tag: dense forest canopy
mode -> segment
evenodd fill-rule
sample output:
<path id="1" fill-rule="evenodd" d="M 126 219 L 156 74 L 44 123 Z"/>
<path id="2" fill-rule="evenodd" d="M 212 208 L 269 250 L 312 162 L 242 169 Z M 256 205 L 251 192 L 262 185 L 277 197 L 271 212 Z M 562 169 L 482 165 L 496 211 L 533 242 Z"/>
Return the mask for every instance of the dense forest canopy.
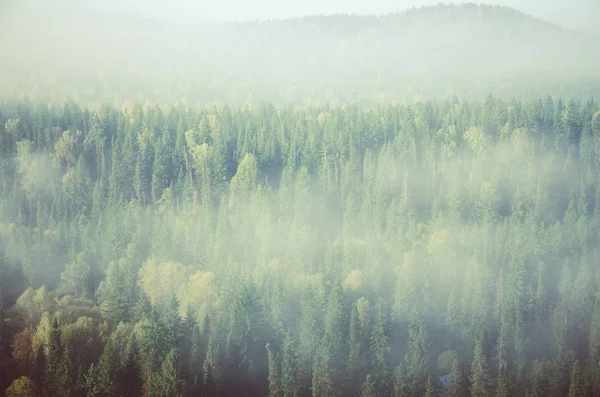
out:
<path id="1" fill-rule="evenodd" d="M 273 106 L 192 108 L 182 104 L 166 108 L 151 104 L 93 110 L 73 102 L 52 106 L 7 101 L 0 106 L 0 243 L 1 255 L 0 379 L 9 396 L 136 396 L 259 395 L 282 396 L 433 396 L 444 391 L 453 396 L 596 396 L 600 390 L 600 281 L 598 235 L 600 224 L 600 106 L 594 101 L 551 99 L 507 102 L 489 95 L 483 102 L 426 102 L 409 106 L 277 108 Z"/>
<path id="2" fill-rule="evenodd" d="M 588 33 L 567 30 L 507 7 L 464 4 L 426 7 L 383 16 L 340 15 L 305 17 L 284 20 L 215 24 L 184 24 L 151 19 L 98 15 L 68 7 L 42 7 L 27 11 L 14 11 L 0 23 L 0 41 L 3 57 L 0 67 L 0 94 L 39 97 L 52 102 L 68 99 L 117 105 L 125 100 L 149 98 L 160 103 L 174 103 L 185 96 L 191 103 L 220 101 L 232 105 L 265 100 L 279 104 L 364 104 L 411 103 L 416 100 L 444 98 L 457 94 L 463 98 L 481 100 L 491 91 L 504 98 L 530 98 L 549 94 L 587 99 L 600 89 L 598 38 Z"/>
<path id="3" fill-rule="evenodd" d="M 0 343 L 0 397 L 186 397 L 190 396 L 349 397 L 600 397 L 600 104 L 600 54 L 593 34 L 563 28 L 503 6 L 441 5 L 376 16 L 342 14 L 239 23 L 189 24 L 105 14 L 95 16 L 67 1 L 34 9 L 15 7 L 0 15 Z"/>

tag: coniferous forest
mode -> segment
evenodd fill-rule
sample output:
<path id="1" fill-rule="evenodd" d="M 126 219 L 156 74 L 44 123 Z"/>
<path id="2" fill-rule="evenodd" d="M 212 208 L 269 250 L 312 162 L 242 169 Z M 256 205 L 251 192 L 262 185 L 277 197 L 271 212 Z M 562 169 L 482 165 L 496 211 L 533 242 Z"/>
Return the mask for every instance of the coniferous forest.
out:
<path id="1" fill-rule="evenodd" d="M 72 100 L 56 102 L 5 95 L 0 102 L 0 393 L 10 397 L 190 396 L 341 397 L 513 397 L 600 397 L 600 103 L 550 92 L 535 99 L 490 95 L 478 99 L 444 98 L 389 104 L 284 104 L 257 100 L 240 105 L 210 102 L 122 101 L 120 106 Z"/>

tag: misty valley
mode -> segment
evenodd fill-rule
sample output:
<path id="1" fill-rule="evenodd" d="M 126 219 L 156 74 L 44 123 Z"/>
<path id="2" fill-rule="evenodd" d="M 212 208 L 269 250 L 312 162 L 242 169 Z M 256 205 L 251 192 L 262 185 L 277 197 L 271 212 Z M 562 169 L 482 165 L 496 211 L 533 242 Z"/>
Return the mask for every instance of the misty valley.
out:
<path id="1" fill-rule="evenodd" d="M 0 28 L 0 44 L 7 44 L 0 70 L 0 397 L 248 397 L 600 397 L 600 102 L 600 57 L 593 45 L 597 37 L 541 21 L 509 8 L 468 5 L 419 8 L 381 17 L 338 15 L 222 25 L 176 26 L 131 19 L 127 29 L 110 33 L 105 20 L 82 15 L 75 25 L 61 24 L 66 16 L 57 11 L 54 19 L 32 14 L 22 36 L 23 49 L 1 32 L 17 33 L 17 18 Z M 142 42 L 155 39 L 156 50 Z"/>

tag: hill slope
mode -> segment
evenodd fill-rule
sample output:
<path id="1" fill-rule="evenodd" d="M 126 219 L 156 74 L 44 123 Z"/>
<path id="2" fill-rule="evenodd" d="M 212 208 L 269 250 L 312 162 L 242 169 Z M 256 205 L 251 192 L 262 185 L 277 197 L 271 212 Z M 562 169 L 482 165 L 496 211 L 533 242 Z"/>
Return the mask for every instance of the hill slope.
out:
<path id="1" fill-rule="evenodd" d="M 295 19 L 238 24 L 208 25 L 177 25 L 148 20 L 93 15 L 73 9 L 11 17 L 0 30 L 0 41 L 6 61 L 0 67 L 0 94 L 11 92 L 60 95 L 76 94 L 86 99 L 114 100 L 131 99 L 136 95 L 163 100 L 176 100 L 183 96 L 193 100 L 237 102 L 249 100 L 270 100 L 278 102 L 351 101 L 375 102 L 404 101 L 443 95 L 481 96 L 491 90 L 501 95 L 517 95 L 552 92 L 565 95 L 592 95 L 600 78 L 600 56 L 594 52 L 591 38 L 534 18 L 510 8 L 468 5 L 426 7 L 381 17 L 341 15 L 304 17 Z"/>

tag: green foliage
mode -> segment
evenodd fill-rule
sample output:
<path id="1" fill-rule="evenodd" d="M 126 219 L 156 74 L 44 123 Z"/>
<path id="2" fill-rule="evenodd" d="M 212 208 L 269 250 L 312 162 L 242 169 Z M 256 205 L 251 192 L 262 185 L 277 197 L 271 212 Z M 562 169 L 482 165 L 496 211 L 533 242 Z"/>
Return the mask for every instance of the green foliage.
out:
<path id="1" fill-rule="evenodd" d="M 423 397 L 435 397 L 436 395 L 436 391 L 435 386 L 431 377 L 432 376 L 429 376 L 426 383 L 424 392 Z"/>
<path id="2" fill-rule="evenodd" d="M 379 387 L 385 387 L 385 383 L 388 376 L 387 357 L 389 349 L 387 338 L 387 327 L 385 315 L 383 311 L 383 303 L 381 299 L 379 299 L 375 307 L 375 316 L 372 329 L 370 349 L 370 356 L 372 361 L 371 368 L 375 375 L 373 380 L 377 380 Z"/>
<path id="3" fill-rule="evenodd" d="M 269 365 L 268 373 L 269 393 L 269 397 L 280 397 L 282 393 L 279 365 L 279 354 L 275 355 L 271 347 L 270 342 L 266 346 L 268 361 L 268 367 Z"/>
<path id="4" fill-rule="evenodd" d="M 337 107 L 275 108 L 269 105 L 240 108 L 191 109 L 186 106 L 85 109 L 72 104 L 59 108 L 12 102 L 0 103 L 0 144 L 8 146 L 0 172 L 0 288 L 11 287 L 10 306 L 0 310 L 0 383 L 5 387 L 23 375 L 16 387 L 42 396 L 215 395 L 338 396 L 361 395 L 429 396 L 446 386 L 436 380 L 450 373 L 447 396 L 544 396 L 585 395 L 600 386 L 600 311 L 598 301 L 598 202 L 600 161 L 597 104 L 552 100 L 508 103 L 490 96 L 483 102 L 449 101 L 377 108 Z M 464 374 L 459 362 L 471 364 Z"/>
<path id="5" fill-rule="evenodd" d="M 177 349 L 171 349 L 166 355 L 162 363 L 160 371 L 151 379 L 154 384 L 153 389 L 153 395 L 163 397 L 182 397 L 185 389 L 185 384 L 181 377 L 181 368 L 180 357 Z"/>
<path id="6" fill-rule="evenodd" d="M 476 397 L 485 397 L 491 395 L 491 384 L 485 356 L 483 355 L 481 343 L 477 343 L 475 349 L 473 360 L 471 366 L 471 374 L 470 378 L 471 388 L 471 396 Z"/>
<path id="7" fill-rule="evenodd" d="M 362 390 L 361 397 L 375 397 L 378 395 L 375 391 L 375 385 L 371 374 L 368 374 L 363 384 Z"/>
<path id="8" fill-rule="evenodd" d="M 13 381 L 11 385 L 7 388 L 5 393 L 7 397 L 35 397 L 35 387 L 33 381 L 25 376 L 23 376 Z"/>
<path id="9" fill-rule="evenodd" d="M 282 355 L 282 365 L 281 386 L 283 394 L 283 397 L 300 397 L 300 388 L 298 376 L 299 375 L 297 353 L 295 349 L 294 341 L 291 334 L 287 333 L 283 342 Z"/>
<path id="10" fill-rule="evenodd" d="M 568 397 L 583 397 L 587 395 L 583 377 L 580 364 L 578 360 L 576 360 L 573 365 L 573 369 L 572 371 L 570 383 Z"/>
<path id="11" fill-rule="evenodd" d="M 96 294 L 100 303 L 100 308 L 104 316 L 116 323 L 127 320 L 131 309 L 134 305 L 133 275 L 128 270 L 128 262 L 123 258 L 122 260 L 110 262 L 105 278 L 100 284 Z"/>
<path id="12" fill-rule="evenodd" d="M 468 392 L 466 380 L 464 376 L 462 368 L 459 360 L 454 360 L 452 367 L 452 371 L 450 377 L 449 397 L 459 397 L 463 396 L 468 395 Z"/>

